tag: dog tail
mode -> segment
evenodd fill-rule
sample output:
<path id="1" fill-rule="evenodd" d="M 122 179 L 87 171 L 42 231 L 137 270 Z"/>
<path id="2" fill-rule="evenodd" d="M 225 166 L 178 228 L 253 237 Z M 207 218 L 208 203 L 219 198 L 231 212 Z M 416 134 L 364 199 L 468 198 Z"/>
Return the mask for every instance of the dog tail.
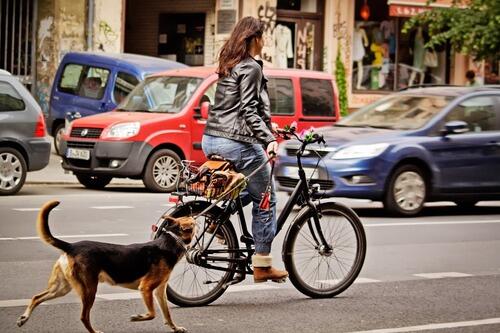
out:
<path id="1" fill-rule="evenodd" d="M 48 224 L 48 218 L 50 211 L 54 208 L 59 205 L 60 202 L 56 201 L 51 201 L 44 204 L 39 213 L 37 223 L 37 229 L 39 237 L 44 241 L 49 244 L 65 252 L 69 251 L 71 244 L 56 238 L 51 234 Z"/>

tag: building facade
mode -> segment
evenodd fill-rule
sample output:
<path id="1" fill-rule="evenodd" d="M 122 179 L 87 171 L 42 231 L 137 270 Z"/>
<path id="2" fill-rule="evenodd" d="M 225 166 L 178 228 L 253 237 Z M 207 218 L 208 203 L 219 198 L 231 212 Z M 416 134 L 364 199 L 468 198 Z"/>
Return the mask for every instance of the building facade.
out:
<path id="1" fill-rule="evenodd" d="M 47 112 L 52 80 L 61 57 L 68 51 L 98 51 L 114 53 L 123 52 L 142 54 L 175 60 L 190 65 L 214 65 L 217 60 L 217 53 L 239 18 L 250 15 L 258 18 L 265 23 L 265 45 L 263 56 L 267 66 L 282 68 L 297 68 L 334 73 L 338 49 L 346 70 L 349 107 L 355 109 L 394 91 L 416 84 L 464 84 L 467 69 L 474 69 L 480 78 L 487 70 L 498 76 L 498 62 L 476 64 L 466 57 L 452 52 L 449 46 L 427 51 L 423 46 L 428 36 L 425 30 L 417 30 L 404 34 L 400 31 L 408 18 L 429 8 L 424 0 L 161 0 L 2 0 L 0 7 L 0 65 L 30 84 L 43 109 Z M 453 0 L 438 0 L 431 6 L 449 6 Z"/>

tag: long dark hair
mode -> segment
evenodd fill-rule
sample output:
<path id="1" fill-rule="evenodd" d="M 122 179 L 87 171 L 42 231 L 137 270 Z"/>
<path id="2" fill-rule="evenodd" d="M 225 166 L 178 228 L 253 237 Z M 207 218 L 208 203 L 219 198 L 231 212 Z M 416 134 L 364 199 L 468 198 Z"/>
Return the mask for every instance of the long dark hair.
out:
<path id="1" fill-rule="evenodd" d="M 229 76 L 233 67 L 244 59 L 250 56 L 249 52 L 250 50 L 250 44 L 253 38 L 258 37 L 262 37 L 264 30 L 264 24 L 256 18 L 249 16 L 247 16 L 238 21 L 229 38 L 222 47 L 219 56 L 219 63 L 216 73 L 221 77 Z"/>

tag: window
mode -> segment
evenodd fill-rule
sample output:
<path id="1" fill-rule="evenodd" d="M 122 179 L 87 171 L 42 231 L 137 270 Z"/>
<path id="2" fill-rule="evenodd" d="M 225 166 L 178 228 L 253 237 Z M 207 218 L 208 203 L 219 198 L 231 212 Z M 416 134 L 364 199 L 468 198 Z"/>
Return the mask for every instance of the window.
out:
<path id="1" fill-rule="evenodd" d="M 109 70 L 102 68 L 88 66 L 75 64 L 69 64 L 65 66 L 59 85 L 59 90 L 66 93 L 80 96 L 93 99 L 101 99 L 104 94 L 109 75 Z"/>
<path id="2" fill-rule="evenodd" d="M 13 86 L 6 82 L 0 82 L 0 112 L 5 111 L 20 111 L 25 109 L 25 104 L 22 98 L 14 88 Z"/>
<path id="3" fill-rule="evenodd" d="M 121 103 L 121 102 L 133 89 L 140 81 L 134 76 L 130 74 L 122 72 L 118 72 L 113 93 L 114 99 L 117 104 Z"/>
<path id="4" fill-rule="evenodd" d="M 273 78 L 269 78 L 268 84 L 268 88 L 271 110 L 271 115 L 293 115 L 295 112 L 293 87 L 291 79 Z"/>
<path id="5" fill-rule="evenodd" d="M 200 105 L 204 102 L 208 101 L 209 102 L 211 106 L 213 106 L 215 102 L 215 94 L 217 85 L 217 81 L 216 81 L 210 85 L 205 91 L 199 102 Z"/>
<path id="6" fill-rule="evenodd" d="M 375 103 L 366 106 L 338 122 L 337 125 L 344 127 L 367 127 L 404 130 L 418 129 L 426 124 L 444 108 L 450 102 L 451 98 L 442 96 L 417 96 L 402 94 L 394 94 L 382 99 Z"/>
<path id="7" fill-rule="evenodd" d="M 332 83 L 330 80 L 322 79 L 301 79 L 300 82 L 302 94 L 302 98 L 303 116 L 310 116 L 329 117 L 334 116 L 334 95 Z"/>
<path id="8" fill-rule="evenodd" d="M 200 78 L 188 77 L 160 76 L 158 77 L 151 77 L 138 84 L 136 88 L 125 98 L 118 108 L 120 111 L 139 112 L 176 113 L 180 112 L 191 98 L 194 92 L 202 81 Z"/>
<path id="9" fill-rule="evenodd" d="M 498 116 L 495 110 L 495 98 L 488 96 L 482 96 L 480 97 L 474 97 L 466 100 L 457 106 L 451 111 L 448 114 L 445 119 L 445 122 L 456 120 L 465 121 L 469 126 L 469 131 L 477 132 L 488 131 L 496 131 L 500 130 L 498 123 Z"/>

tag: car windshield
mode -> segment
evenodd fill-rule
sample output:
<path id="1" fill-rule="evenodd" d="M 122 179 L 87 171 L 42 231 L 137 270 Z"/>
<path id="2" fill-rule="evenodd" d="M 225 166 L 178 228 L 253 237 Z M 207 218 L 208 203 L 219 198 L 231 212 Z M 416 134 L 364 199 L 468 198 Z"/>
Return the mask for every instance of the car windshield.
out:
<path id="1" fill-rule="evenodd" d="M 452 97 L 444 96 L 423 96 L 401 95 L 393 95 L 378 102 L 366 106 L 338 122 L 335 126 L 348 127 L 364 127 L 383 128 L 399 130 L 406 130 L 417 129 L 423 126 L 446 106 L 451 101 Z"/>
<path id="2" fill-rule="evenodd" d="M 147 112 L 170 113 L 177 113 L 181 111 L 189 100 L 200 83 L 203 79 L 191 77 L 162 76 L 158 77 L 151 77 L 146 79 L 136 87 L 118 107 L 117 111 Z"/>

